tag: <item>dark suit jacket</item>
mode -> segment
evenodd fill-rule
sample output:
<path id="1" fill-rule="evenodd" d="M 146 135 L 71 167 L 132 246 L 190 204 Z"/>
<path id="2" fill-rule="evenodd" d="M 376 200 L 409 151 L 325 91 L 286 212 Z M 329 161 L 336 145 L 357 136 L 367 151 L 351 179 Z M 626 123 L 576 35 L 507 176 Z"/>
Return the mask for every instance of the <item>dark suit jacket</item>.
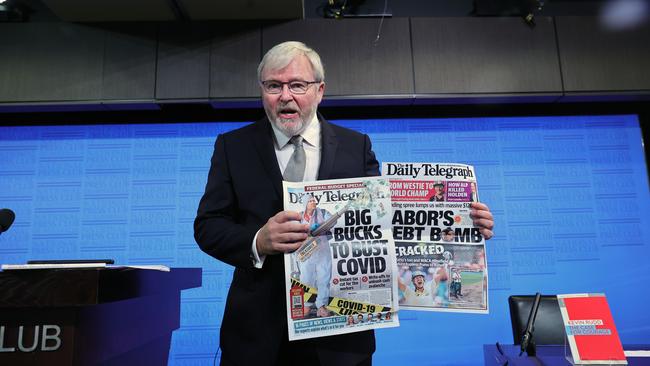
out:
<path id="1" fill-rule="evenodd" d="M 196 240 L 203 251 L 219 260 L 235 267 L 222 321 L 220 344 L 224 359 L 234 364 L 249 365 L 269 365 L 275 363 L 282 340 L 287 338 L 286 306 L 283 256 L 279 255 L 267 256 L 262 269 L 255 269 L 251 258 L 251 247 L 256 232 L 274 215 L 283 210 L 282 180 L 273 145 L 272 129 L 267 118 L 252 124 L 219 136 L 216 141 L 205 192 L 200 202 L 194 226 Z M 332 179 L 379 175 L 378 165 L 368 136 L 329 123 L 320 116 L 321 124 L 321 160 L 318 179 Z M 292 342 L 304 342 L 316 346 L 323 364 L 333 364 L 341 361 L 367 358 L 375 349 L 374 334 L 371 330 L 357 333 Z"/>

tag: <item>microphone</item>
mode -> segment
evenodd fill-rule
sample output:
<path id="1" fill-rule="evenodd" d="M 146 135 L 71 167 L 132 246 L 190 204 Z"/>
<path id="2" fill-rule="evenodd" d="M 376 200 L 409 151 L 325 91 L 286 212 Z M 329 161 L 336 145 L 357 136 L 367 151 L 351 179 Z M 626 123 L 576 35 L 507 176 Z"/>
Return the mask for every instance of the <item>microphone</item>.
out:
<path id="1" fill-rule="evenodd" d="M 530 358 L 536 356 L 535 344 L 533 340 L 533 336 L 534 326 L 535 320 L 540 303 L 541 299 L 541 294 L 537 292 L 529 315 L 525 332 L 522 338 L 521 345 L 521 349 L 519 355 L 520 357 L 525 350 Z"/>
<path id="2" fill-rule="evenodd" d="M 7 231 L 13 223 L 15 218 L 15 214 L 12 210 L 8 209 L 4 208 L 6 209 L 0 209 L 0 233 Z"/>

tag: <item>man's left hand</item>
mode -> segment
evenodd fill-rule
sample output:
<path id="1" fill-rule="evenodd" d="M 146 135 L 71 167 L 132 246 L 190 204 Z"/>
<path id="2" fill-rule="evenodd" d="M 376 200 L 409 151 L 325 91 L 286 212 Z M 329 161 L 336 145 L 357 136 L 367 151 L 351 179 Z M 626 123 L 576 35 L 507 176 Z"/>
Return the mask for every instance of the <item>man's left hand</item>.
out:
<path id="1" fill-rule="evenodd" d="M 471 211 L 470 216 L 473 220 L 474 226 L 478 227 L 480 232 L 484 237 L 487 240 L 493 237 L 494 220 L 489 208 L 486 204 L 478 202 L 472 202 L 470 208 L 471 206 Z"/>

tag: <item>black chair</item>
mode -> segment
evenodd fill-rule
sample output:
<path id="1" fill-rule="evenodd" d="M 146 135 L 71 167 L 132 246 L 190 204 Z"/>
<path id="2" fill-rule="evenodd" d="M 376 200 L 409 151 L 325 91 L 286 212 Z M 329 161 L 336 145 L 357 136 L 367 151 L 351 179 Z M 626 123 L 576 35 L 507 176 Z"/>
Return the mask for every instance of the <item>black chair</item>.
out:
<path id="1" fill-rule="evenodd" d="M 542 295 L 534 326 L 533 340 L 538 345 L 561 345 L 565 343 L 565 334 L 563 322 L 556 295 Z M 519 345 L 525 332 L 530 311 L 536 295 L 513 295 L 508 298 L 510 313 L 514 344 Z"/>

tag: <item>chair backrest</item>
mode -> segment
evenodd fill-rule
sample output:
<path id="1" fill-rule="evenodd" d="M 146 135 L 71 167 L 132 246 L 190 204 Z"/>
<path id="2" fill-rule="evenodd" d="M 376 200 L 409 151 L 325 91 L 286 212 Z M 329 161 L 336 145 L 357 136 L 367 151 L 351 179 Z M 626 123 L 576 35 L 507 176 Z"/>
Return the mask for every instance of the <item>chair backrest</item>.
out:
<path id="1" fill-rule="evenodd" d="M 564 344 L 565 334 L 563 322 L 556 295 L 542 295 L 534 325 L 533 340 L 538 345 L 559 345 Z M 513 295 L 508 298 L 509 305 L 514 344 L 519 345 L 525 331 L 531 308 L 536 295 Z"/>

